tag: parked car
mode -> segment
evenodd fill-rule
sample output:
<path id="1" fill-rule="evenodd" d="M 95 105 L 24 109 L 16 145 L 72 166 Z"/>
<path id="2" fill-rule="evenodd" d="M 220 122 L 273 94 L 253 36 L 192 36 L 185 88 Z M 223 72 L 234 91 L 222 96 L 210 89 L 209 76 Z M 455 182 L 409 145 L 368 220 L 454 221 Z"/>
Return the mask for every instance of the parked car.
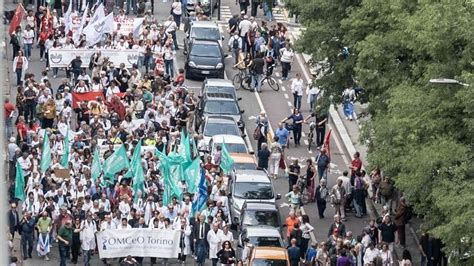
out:
<path id="1" fill-rule="evenodd" d="M 239 239 L 240 246 L 244 246 L 243 240 L 247 238 L 251 244 L 257 247 L 265 246 L 270 247 L 285 247 L 285 243 L 281 235 L 280 230 L 271 227 L 263 226 L 251 226 L 241 231 Z"/>
<path id="2" fill-rule="evenodd" d="M 191 28 L 189 33 L 183 41 L 184 45 L 183 53 L 186 54 L 189 50 L 189 45 L 196 39 L 204 40 L 217 41 L 222 48 L 222 43 L 223 37 L 221 34 L 219 27 L 216 22 L 210 21 L 192 21 Z"/>
<path id="3" fill-rule="evenodd" d="M 236 171 L 241 170 L 253 170 L 257 169 L 257 163 L 254 155 L 250 154 L 238 153 L 230 153 L 231 156 L 234 161 L 234 168 Z"/>
<path id="4" fill-rule="evenodd" d="M 281 195 L 275 194 L 273 184 L 265 171 L 259 170 L 237 170 L 233 178 L 229 180 L 229 192 L 230 190 L 229 198 L 231 209 L 232 223 L 239 225 L 240 223 L 242 208 L 246 200 L 265 202 L 275 204 L 276 200 L 281 198 Z"/>
<path id="5" fill-rule="evenodd" d="M 289 266 L 290 264 L 288 252 L 286 248 L 270 247 L 255 247 L 252 251 L 249 261 L 249 265 L 256 266 Z"/>
<path id="6" fill-rule="evenodd" d="M 196 39 L 189 44 L 189 51 L 186 56 L 185 63 L 185 75 L 187 79 L 200 78 L 212 77 L 219 78 L 224 78 L 225 69 L 225 65 L 224 58 L 225 56 L 221 46 L 218 41 Z"/>
<path id="7" fill-rule="evenodd" d="M 234 100 L 233 96 L 229 94 L 219 93 L 206 93 L 201 99 L 198 104 L 197 113 L 195 117 L 194 126 L 196 130 L 199 130 L 205 120 L 207 116 L 217 116 L 215 115 L 230 117 L 238 124 L 239 128 L 243 131 L 244 127 L 244 123 L 242 119 L 243 110 L 241 110 L 236 100 Z"/>
<path id="8" fill-rule="evenodd" d="M 203 82 L 199 95 L 199 97 L 204 97 L 202 96 L 208 93 L 220 94 L 218 93 L 228 94 L 232 95 L 234 99 L 238 101 L 242 99 L 237 97 L 235 88 L 232 81 L 224 79 L 220 79 L 208 78 Z"/>
<path id="9" fill-rule="evenodd" d="M 216 152 L 217 146 L 222 146 L 223 142 L 224 144 L 225 142 L 226 148 L 231 155 L 235 153 L 240 154 L 248 154 L 248 151 L 247 146 L 244 139 L 240 136 L 228 135 L 216 135 L 211 138 L 211 139 L 209 143 L 210 154 L 212 155 Z"/>
<path id="10" fill-rule="evenodd" d="M 201 0 L 201 6 L 205 16 L 212 17 L 215 13 L 215 11 L 214 11 L 218 6 L 218 0 Z"/>
<path id="11" fill-rule="evenodd" d="M 208 116 L 202 124 L 200 132 L 202 133 L 207 144 L 209 143 L 213 136 L 218 135 L 224 135 L 241 136 L 241 131 L 236 123 L 233 118 L 224 116 Z"/>
<path id="12" fill-rule="evenodd" d="M 252 200 L 246 200 L 242 206 L 241 215 L 239 221 L 240 222 L 239 226 L 240 230 L 244 230 L 249 227 L 260 226 L 265 226 L 273 228 L 279 231 L 282 227 L 280 214 L 279 210 L 275 203 L 267 202 L 263 202 Z"/>

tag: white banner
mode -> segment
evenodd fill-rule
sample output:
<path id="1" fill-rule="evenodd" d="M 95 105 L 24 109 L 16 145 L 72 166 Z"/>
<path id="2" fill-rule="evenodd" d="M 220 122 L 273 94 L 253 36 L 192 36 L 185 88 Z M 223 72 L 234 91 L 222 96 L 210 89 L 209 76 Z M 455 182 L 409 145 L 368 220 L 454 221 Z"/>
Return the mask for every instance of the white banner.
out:
<path id="1" fill-rule="evenodd" d="M 87 68 L 89 65 L 91 57 L 96 50 L 92 49 L 76 49 L 54 48 L 49 49 L 49 57 L 50 67 L 67 67 L 73 59 L 75 59 L 77 55 L 81 56 L 82 63 L 82 67 Z M 101 49 L 101 52 L 104 57 L 108 57 L 110 62 L 113 62 L 116 67 L 119 67 L 120 63 L 124 63 L 126 68 L 131 68 L 132 64 L 136 64 L 138 60 L 139 52 L 135 50 L 128 50 L 106 49 Z"/>
<path id="2" fill-rule="evenodd" d="M 133 33 L 135 20 L 143 20 L 143 18 L 123 17 L 114 16 L 114 21 L 115 31 L 117 31 L 118 35 L 128 36 L 132 31 Z"/>
<path id="3" fill-rule="evenodd" d="M 171 230 L 163 230 L 143 228 L 136 228 L 134 229 L 125 229 L 107 230 L 96 233 L 97 242 L 100 258 L 112 258 L 125 257 L 129 255 L 139 257 L 175 258 L 177 258 L 180 250 L 179 246 L 180 236 L 179 231 Z"/>

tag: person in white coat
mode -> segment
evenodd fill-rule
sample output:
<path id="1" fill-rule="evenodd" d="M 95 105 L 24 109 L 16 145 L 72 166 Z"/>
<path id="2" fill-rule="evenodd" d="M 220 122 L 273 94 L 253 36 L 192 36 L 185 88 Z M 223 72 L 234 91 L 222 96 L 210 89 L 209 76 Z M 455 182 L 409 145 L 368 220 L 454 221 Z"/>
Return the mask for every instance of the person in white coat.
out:
<path id="1" fill-rule="evenodd" d="M 291 87 L 291 91 L 294 97 L 294 107 L 300 110 L 301 108 L 301 103 L 304 92 L 304 82 L 302 78 L 300 73 L 297 73 L 295 78 L 292 81 Z"/>
<path id="2" fill-rule="evenodd" d="M 313 77 L 312 80 L 309 81 L 306 89 L 307 99 L 307 103 L 309 104 L 311 112 L 312 111 L 313 111 L 319 95 L 321 93 L 321 89 L 313 83 L 315 81 L 315 77 L 316 77 L 313 73 Z"/>
<path id="3" fill-rule="evenodd" d="M 222 243 L 226 241 L 229 241 L 231 243 L 233 248 L 236 248 L 233 246 L 234 244 L 234 238 L 232 232 L 230 232 L 228 223 L 224 227 L 223 225 L 221 239 Z"/>
<path id="4" fill-rule="evenodd" d="M 81 247 L 83 251 L 83 261 L 85 266 L 90 266 L 91 252 L 96 249 L 94 248 L 96 247 L 95 236 L 97 229 L 95 221 L 93 221 L 91 213 L 88 213 L 86 219 L 87 220 L 82 221 L 81 225 L 80 230 Z"/>
<path id="5" fill-rule="evenodd" d="M 209 231 L 207 235 L 207 240 L 209 244 L 209 257 L 212 261 L 212 266 L 217 266 L 218 261 L 217 252 L 221 249 L 222 237 L 222 232 L 218 227 L 220 226 L 217 224 L 213 224 L 212 230 Z"/>
<path id="6" fill-rule="evenodd" d="M 13 72 L 17 73 L 16 74 L 17 82 L 17 86 L 18 86 L 22 85 L 23 77 L 23 73 L 25 73 L 27 71 L 28 67 L 28 59 L 23 55 L 23 51 L 19 50 L 13 61 Z"/>
<path id="7" fill-rule="evenodd" d="M 181 225 L 177 228 L 176 228 L 180 233 L 180 252 L 178 257 L 178 261 L 184 264 L 186 260 L 186 256 L 192 254 L 191 247 L 191 243 L 190 236 L 192 232 L 191 227 L 188 223 L 187 225 L 186 219 L 181 219 L 180 221 Z"/>

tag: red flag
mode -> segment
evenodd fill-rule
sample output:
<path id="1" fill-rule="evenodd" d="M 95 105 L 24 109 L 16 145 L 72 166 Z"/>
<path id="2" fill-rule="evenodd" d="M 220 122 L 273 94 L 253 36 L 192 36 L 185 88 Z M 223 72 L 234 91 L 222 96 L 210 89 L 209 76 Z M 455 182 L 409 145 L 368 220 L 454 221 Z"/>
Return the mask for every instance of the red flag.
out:
<path id="1" fill-rule="evenodd" d="M 72 97 L 73 99 L 72 104 L 72 108 L 75 109 L 79 107 L 79 103 L 81 102 L 85 102 L 94 101 L 98 98 L 96 97 L 100 97 L 104 98 L 104 96 L 102 92 L 88 92 L 84 93 L 72 93 Z M 125 94 L 126 93 L 115 93 L 119 98 L 123 98 Z"/>
<path id="2" fill-rule="evenodd" d="M 326 135 L 324 141 L 323 147 L 326 149 L 328 157 L 331 158 L 330 147 L 330 139 L 332 131 L 330 128 Z"/>
<path id="3" fill-rule="evenodd" d="M 9 29 L 9 35 L 11 35 L 21 23 L 26 12 L 22 5 L 23 4 L 19 4 L 16 9 L 15 13 L 11 21 Z"/>

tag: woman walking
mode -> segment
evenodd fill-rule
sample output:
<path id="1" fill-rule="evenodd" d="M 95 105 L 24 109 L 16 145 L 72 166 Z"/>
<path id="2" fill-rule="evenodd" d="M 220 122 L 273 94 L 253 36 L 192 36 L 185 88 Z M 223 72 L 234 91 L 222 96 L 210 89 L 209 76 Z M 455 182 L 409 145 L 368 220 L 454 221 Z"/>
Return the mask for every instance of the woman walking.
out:
<path id="1" fill-rule="evenodd" d="M 269 166 L 269 175 L 275 179 L 277 178 L 282 152 L 282 148 L 280 144 L 278 142 L 278 137 L 275 137 L 274 141 L 271 144 L 270 149 L 271 155 L 270 153 Z"/>
<path id="2" fill-rule="evenodd" d="M 26 71 L 28 68 L 28 59 L 23 55 L 23 51 L 19 50 L 17 54 L 13 61 L 13 70 L 16 74 L 17 87 L 22 85 L 23 78 L 23 75 Z"/>
<path id="3" fill-rule="evenodd" d="M 292 119 L 293 121 L 293 132 L 294 136 L 295 146 L 296 147 L 300 145 L 301 134 L 302 130 L 302 124 L 304 119 L 298 108 L 294 108 L 293 114 L 282 120 L 281 123 L 285 123 L 287 120 Z"/>

